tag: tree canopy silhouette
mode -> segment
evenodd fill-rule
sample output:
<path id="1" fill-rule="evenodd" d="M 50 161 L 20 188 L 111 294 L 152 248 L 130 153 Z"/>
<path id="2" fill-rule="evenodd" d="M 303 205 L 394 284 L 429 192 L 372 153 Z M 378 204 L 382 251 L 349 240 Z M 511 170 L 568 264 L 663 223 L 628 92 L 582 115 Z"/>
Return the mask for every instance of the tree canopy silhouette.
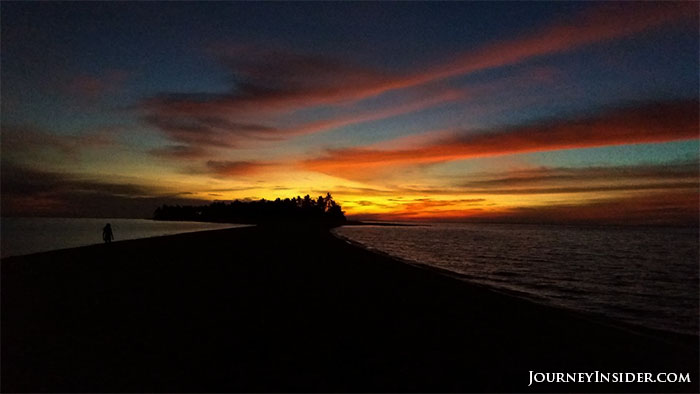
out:
<path id="1" fill-rule="evenodd" d="M 153 216 L 154 220 L 223 222 L 257 224 L 279 222 L 300 222 L 319 223 L 329 225 L 340 225 L 347 221 L 341 207 L 333 199 L 329 192 L 325 197 L 319 196 L 316 200 L 307 195 L 303 197 L 298 196 L 294 198 L 277 199 L 273 201 L 264 199 L 257 201 L 251 201 L 215 202 L 208 205 L 196 206 L 164 205 L 156 209 Z"/>

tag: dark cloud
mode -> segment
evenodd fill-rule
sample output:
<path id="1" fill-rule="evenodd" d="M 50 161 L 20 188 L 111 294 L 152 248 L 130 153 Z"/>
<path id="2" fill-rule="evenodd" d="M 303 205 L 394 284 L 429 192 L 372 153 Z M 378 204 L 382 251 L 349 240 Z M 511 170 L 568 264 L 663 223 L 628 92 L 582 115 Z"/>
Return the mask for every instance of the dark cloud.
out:
<path id="1" fill-rule="evenodd" d="M 1 170 L 0 184 L 2 191 L 1 200 L 3 216 L 54 216 L 77 217 L 135 217 L 150 218 L 155 208 L 162 204 L 196 204 L 205 202 L 201 200 L 178 197 L 179 194 L 168 194 L 143 185 L 124 183 L 115 183 L 100 179 L 70 174 L 37 170 L 3 162 Z"/>
<path id="2" fill-rule="evenodd" d="M 292 52 L 285 50 L 240 45 L 236 46 L 220 46 L 211 52 L 228 69 L 232 85 L 229 92 L 220 94 L 182 93 L 158 95 L 141 103 L 140 108 L 144 113 L 143 120 L 158 129 L 175 142 L 197 148 L 226 147 L 237 147 L 242 141 L 255 140 L 278 140 L 296 132 L 293 130 L 282 130 L 261 121 L 252 122 L 241 119 L 260 119 L 272 112 L 346 100 L 353 95 L 369 89 L 387 78 L 386 74 L 341 60 L 319 55 Z"/>
<path id="3" fill-rule="evenodd" d="M 265 47 L 256 45 L 236 45 L 214 48 L 214 54 L 228 67 L 239 82 L 236 87 L 234 100 L 257 105 L 297 107 L 341 101 L 366 93 L 377 85 L 392 78 L 387 73 L 356 64 L 348 59 L 338 59 L 311 53 L 293 52 L 286 49 Z"/>
<path id="4" fill-rule="evenodd" d="M 171 140 L 186 145 L 180 145 L 192 150 L 201 150 L 205 148 L 219 147 L 230 148 L 238 146 L 242 139 L 267 139 L 279 138 L 273 134 L 277 129 L 268 126 L 253 124 L 232 122 L 225 119 L 212 116 L 201 117 L 185 115 L 168 115 L 152 114 L 143 118 L 147 123 L 156 127 L 165 133 Z"/>
<path id="5" fill-rule="evenodd" d="M 522 194 L 559 194 L 580 193 L 603 192 L 640 191 L 681 189 L 694 190 L 700 188 L 700 181 L 694 180 L 683 182 L 665 182 L 647 183 L 625 184 L 601 185 L 568 186 L 550 187 L 521 188 L 485 189 L 471 189 L 467 188 L 461 189 L 462 193 L 511 195 Z"/>
<path id="6" fill-rule="evenodd" d="M 206 164 L 209 171 L 219 176 L 230 177 L 250 175 L 259 172 L 261 169 L 270 167 L 275 164 L 265 162 L 249 161 L 208 161 Z"/>
<path id="7" fill-rule="evenodd" d="M 579 193 L 612 191 L 634 191 L 670 189 L 687 189 L 691 190 L 700 188 L 700 163 L 696 160 L 689 161 L 655 164 L 646 164 L 623 166 L 572 167 L 540 168 L 514 171 L 505 177 L 495 174 L 490 178 L 472 180 L 458 184 L 454 190 L 465 193 L 512 194 L 536 194 Z"/>
<path id="8" fill-rule="evenodd" d="M 697 226 L 700 219 L 698 208 L 698 189 L 686 191 L 663 190 L 629 197 L 604 199 L 583 204 L 564 204 L 548 206 L 512 208 L 499 213 L 489 213 L 473 219 L 484 221 L 500 221 L 529 223 L 604 224 L 627 225 L 668 225 Z"/>
<path id="9" fill-rule="evenodd" d="M 14 154 L 35 153 L 47 150 L 55 152 L 69 158 L 75 159 L 83 150 L 93 148 L 103 148 L 113 146 L 117 143 L 114 135 L 120 131 L 121 127 L 106 127 L 82 132 L 75 134 L 59 134 L 40 128 L 26 125 L 2 124 L 2 154 L 6 157 Z"/>
<path id="10" fill-rule="evenodd" d="M 227 187 L 229 188 L 212 189 L 206 191 L 219 193 L 220 192 L 233 192 L 244 191 L 256 189 L 258 188 L 254 186 L 246 186 L 244 187 Z"/>
<path id="11" fill-rule="evenodd" d="M 208 154 L 206 150 L 200 147 L 188 145 L 170 145 L 168 146 L 149 150 L 148 153 L 154 156 L 170 159 L 197 159 L 205 156 Z"/>
<path id="12" fill-rule="evenodd" d="M 472 180 L 458 185 L 465 188 L 484 187 L 497 187 L 502 186 L 511 187 L 540 185 L 544 183 L 551 184 L 556 182 L 585 181 L 604 181 L 614 179 L 620 182 L 632 180 L 662 179 L 669 180 L 694 180 L 700 176 L 700 163 L 696 160 L 687 162 L 652 164 L 646 164 L 623 166 L 570 167 L 545 167 L 515 171 L 511 171 L 507 177 L 497 177 L 479 180 Z"/>

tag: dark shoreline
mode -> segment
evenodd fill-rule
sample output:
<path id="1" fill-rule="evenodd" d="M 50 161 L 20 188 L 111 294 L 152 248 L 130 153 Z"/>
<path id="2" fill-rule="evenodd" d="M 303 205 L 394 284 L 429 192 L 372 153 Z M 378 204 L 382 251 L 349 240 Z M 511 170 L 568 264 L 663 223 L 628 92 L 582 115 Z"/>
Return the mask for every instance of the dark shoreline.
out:
<path id="1" fill-rule="evenodd" d="M 207 231 L 128 241 L 2 259 L 2 392 L 241 392 L 464 392 L 469 391 L 698 392 L 698 337 L 678 334 L 635 332 L 503 294 L 353 246 L 318 227 L 267 226 Z M 661 384 L 528 384 L 529 372 L 690 372 L 691 383 Z"/>
<path id="2" fill-rule="evenodd" d="M 360 243 L 347 238 L 337 233 L 333 233 L 337 238 L 355 247 L 367 250 L 372 253 L 421 269 L 439 274 L 462 282 L 469 286 L 473 286 L 484 290 L 485 291 L 497 293 L 509 297 L 544 306 L 563 314 L 568 314 L 576 318 L 589 321 L 616 329 L 627 331 L 634 335 L 648 336 L 658 340 L 676 344 L 685 344 L 700 338 L 698 335 L 667 330 L 656 329 L 640 325 L 636 325 L 613 319 L 604 316 L 591 313 L 587 313 L 553 305 L 531 298 L 527 294 L 506 289 L 502 289 L 473 281 L 469 276 L 456 272 L 419 262 L 407 260 L 391 255 L 380 250 L 373 249 L 369 249 Z"/>

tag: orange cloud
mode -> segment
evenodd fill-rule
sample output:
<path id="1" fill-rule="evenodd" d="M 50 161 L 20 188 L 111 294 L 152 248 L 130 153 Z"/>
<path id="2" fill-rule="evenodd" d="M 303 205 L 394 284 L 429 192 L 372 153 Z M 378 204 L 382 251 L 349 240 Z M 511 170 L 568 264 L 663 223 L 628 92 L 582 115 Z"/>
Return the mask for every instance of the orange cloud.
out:
<path id="1" fill-rule="evenodd" d="M 700 195 L 700 171 L 697 160 L 620 166 L 575 167 L 543 167 L 517 170 L 508 172 L 476 173 L 466 176 L 455 176 L 450 179 L 441 178 L 440 186 L 397 186 L 378 189 L 365 187 L 341 187 L 333 189 L 349 215 L 356 219 L 395 220 L 437 220 L 511 222 L 541 222 L 624 223 L 627 217 L 635 224 L 692 224 L 692 220 L 697 217 L 697 199 Z"/>
<path id="2" fill-rule="evenodd" d="M 324 157 L 302 161 L 301 166 L 307 169 L 341 177 L 362 179 L 368 177 L 368 169 L 390 166 L 432 163 L 473 158 L 531 152 L 598 147 L 603 146 L 662 142 L 697 139 L 699 135 L 698 100 L 654 103 L 643 106 L 622 108 L 605 111 L 596 116 L 573 119 L 560 119 L 503 129 L 474 132 L 461 132 L 450 138 L 418 148 L 390 150 L 359 148 L 332 150 Z"/>

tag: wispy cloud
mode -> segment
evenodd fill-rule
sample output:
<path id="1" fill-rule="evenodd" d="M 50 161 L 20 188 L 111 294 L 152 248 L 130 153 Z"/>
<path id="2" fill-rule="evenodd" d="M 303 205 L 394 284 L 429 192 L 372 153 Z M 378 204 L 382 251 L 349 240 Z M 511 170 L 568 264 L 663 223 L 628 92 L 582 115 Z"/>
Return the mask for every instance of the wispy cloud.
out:
<path id="1" fill-rule="evenodd" d="M 465 99 L 469 96 L 467 92 L 454 89 L 446 89 L 446 90 L 426 94 L 425 96 L 415 98 L 399 104 L 385 108 L 375 109 L 360 111 L 318 121 L 286 129 L 277 130 L 280 138 L 285 137 L 309 134 L 335 129 L 345 126 L 385 119 L 405 114 L 419 112 L 419 111 L 447 103 Z"/>
<path id="2" fill-rule="evenodd" d="M 557 21 L 550 25 L 533 31 L 522 36 L 485 45 L 479 49 L 456 56 L 452 60 L 437 64 L 425 71 L 391 81 L 379 91 L 403 88 L 427 83 L 433 81 L 493 68 L 520 63 L 538 57 L 570 51 L 589 45 L 627 37 L 639 33 L 664 26 L 674 25 L 686 21 L 693 21 L 698 11 L 693 4 L 684 2 L 626 2 L 597 4 L 567 20 Z"/>
<path id="3" fill-rule="evenodd" d="M 159 96 L 146 104 L 170 113 L 198 113 L 204 109 L 231 111 L 254 111 L 295 107 L 305 107 L 367 98 L 391 90 L 418 85 L 449 77 L 522 62 L 532 58 L 576 49 L 586 45 L 617 39 L 684 20 L 693 20 L 696 11 L 693 4 L 681 2 L 667 3 L 631 3 L 597 4 L 565 21 L 555 21 L 550 25 L 516 38 L 488 44 L 474 51 L 465 52 L 449 60 L 443 60 L 419 72 L 400 74 L 371 69 L 343 60 L 273 48 L 242 44 L 216 46 L 210 51 L 228 67 L 239 82 L 230 94 L 174 94 Z"/>
<path id="4" fill-rule="evenodd" d="M 423 91 L 424 95 L 416 96 L 393 105 L 384 107 L 350 111 L 344 114 L 287 127 L 276 127 L 255 123 L 241 123 L 230 120 L 230 114 L 218 115 L 209 113 L 198 115 L 187 114 L 167 115 L 155 112 L 142 118 L 149 124 L 164 132 L 167 137 L 178 144 L 152 151 L 153 155 L 176 158 L 199 158 L 208 155 L 212 149 L 227 148 L 235 148 L 247 146 L 256 141 L 277 141 L 297 136 L 323 132 L 350 125 L 375 121 L 418 111 L 467 98 L 466 92 L 454 89 Z"/>
<path id="5" fill-rule="evenodd" d="M 409 149 L 378 149 L 358 148 L 331 150 L 323 157 L 302 161 L 301 165 L 307 169 L 345 178 L 365 179 L 372 174 L 366 171 L 373 168 L 380 169 L 388 166 L 432 163 L 520 153 L 596 147 L 614 145 L 650 143 L 697 139 L 699 135 L 698 100 L 681 101 L 652 103 L 644 105 L 605 110 L 598 114 L 569 119 L 552 119 L 531 124 L 506 128 L 473 132 L 459 130 L 451 137 L 421 147 Z"/>
<path id="6" fill-rule="evenodd" d="M 197 117 L 227 114 L 268 114 L 272 112 L 339 102 L 362 97 L 364 92 L 392 77 L 388 73 L 326 56 L 251 45 L 229 45 L 216 47 L 211 53 L 229 70 L 231 77 L 237 81 L 228 93 L 218 94 L 197 94 L 177 93 L 163 94 L 145 101 L 142 105 L 145 109 L 163 115 L 186 115 Z"/>
<path id="7" fill-rule="evenodd" d="M 649 3 L 597 3 L 582 12 L 565 20 L 557 20 L 548 25 L 512 38 L 490 43 L 447 59 L 439 59 L 419 70 L 399 72 L 372 68 L 343 59 L 262 45 L 242 44 L 223 44 L 214 46 L 208 51 L 228 70 L 232 83 L 227 93 L 164 93 L 141 102 L 145 122 L 161 131 L 177 145 L 187 145 L 200 150 L 209 147 L 237 148 L 244 141 L 277 140 L 299 135 L 319 132 L 356 123 L 367 122 L 417 111 L 458 99 L 463 94 L 450 89 L 407 103 L 364 113 L 347 113 L 305 124 L 281 127 L 275 124 L 274 115 L 294 110 L 350 103 L 377 96 L 394 90 L 427 86 L 448 78 L 525 62 L 535 58 L 575 50 L 589 45 L 623 38 L 657 28 L 674 26 L 693 19 L 697 11 L 692 3 L 677 2 Z M 544 77 L 534 74 L 535 79 Z"/>
<path id="8" fill-rule="evenodd" d="M 120 92 L 131 75 L 123 70 L 108 70 L 101 74 L 85 74 L 77 75 L 67 81 L 63 87 L 63 91 L 68 95 L 74 98 L 84 101 L 88 101 L 100 99 L 106 96 L 116 94 Z"/>

